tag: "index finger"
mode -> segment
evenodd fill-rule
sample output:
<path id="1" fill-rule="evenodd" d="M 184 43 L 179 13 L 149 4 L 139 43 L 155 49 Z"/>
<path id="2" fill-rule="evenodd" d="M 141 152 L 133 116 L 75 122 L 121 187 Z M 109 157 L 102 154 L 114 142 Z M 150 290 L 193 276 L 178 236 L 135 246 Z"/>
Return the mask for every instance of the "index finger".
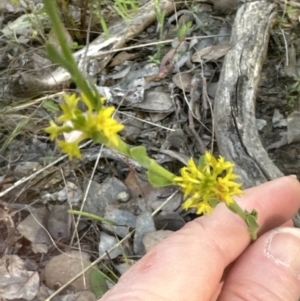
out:
<path id="1" fill-rule="evenodd" d="M 241 219 L 226 208 L 224 204 L 219 204 L 211 215 L 202 216 L 189 223 L 155 247 L 121 277 L 118 284 L 100 300 L 105 301 L 148 301 L 187 300 L 191 301 L 202 300 L 210 300 L 222 276 L 224 269 L 239 256 L 250 243 L 250 236 L 246 226 Z M 247 190 L 244 195 L 237 200 L 240 206 L 248 210 L 256 209 L 258 213 L 258 222 L 262 233 L 287 221 L 296 213 L 300 205 L 300 186 L 297 180 L 291 177 L 284 177 Z"/>

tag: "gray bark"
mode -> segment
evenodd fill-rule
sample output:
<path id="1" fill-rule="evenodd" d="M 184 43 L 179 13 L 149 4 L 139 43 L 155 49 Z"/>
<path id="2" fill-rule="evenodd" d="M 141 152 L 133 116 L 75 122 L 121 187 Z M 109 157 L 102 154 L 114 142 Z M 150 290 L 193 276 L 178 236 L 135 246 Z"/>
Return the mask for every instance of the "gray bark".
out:
<path id="1" fill-rule="evenodd" d="M 255 1 L 244 5 L 238 10 L 232 30 L 231 43 L 231 47 L 226 56 L 222 69 L 218 88 L 214 102 L 214 117 L 216 138 L 220 154 L 229 160 L 235 163 L 235 172 L 240 176 L 245 188 L 251 187 L 275 178 L 283 176 L 281 172 L 270 159 L 267 153 L 263 147 L 256 128 L 255 107 L 256 94 L 260 78 L 262 66 L 267 50 L 269 38 L 269 32 L 276 14 L 274 5 L 264 1 Z"/>

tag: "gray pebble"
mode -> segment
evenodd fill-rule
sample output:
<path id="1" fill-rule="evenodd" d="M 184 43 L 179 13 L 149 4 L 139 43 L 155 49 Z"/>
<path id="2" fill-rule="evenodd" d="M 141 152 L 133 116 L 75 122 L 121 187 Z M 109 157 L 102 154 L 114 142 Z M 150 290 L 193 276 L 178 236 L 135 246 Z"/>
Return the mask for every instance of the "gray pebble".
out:
<path id="1" fill-rule="evenodd" d="M 145 233 L 157 231 L 156 230 L 154 223 L 153 218 L 149 212 L 142 212 L 137 218 L 136 227 L 136 231 L 134 237 L 134 241 L 133 245 L 135 254 L 138 255 L 144 255 L 146 252 L 145 247 L 143 243 L 143 238 Z"/>
<path id="2" fill-rule="evenodd" d="M 88 194 L 86 202 L 83 211 L 89 212 L 101 216 L 103 216 L 105 212 L 105 209 L 108 205 L 117 204 L 118 200 L 118 195 L 122 192 L 128 191 L 127 187 L 125 186 L 123 182 L 113 176 L 101 184 L 101 185 L 96 182 L 92 181 Z M 88 181 L 84 184 L 88 185 Z"/>
<path id="3" fill-rule="evenodd" d="M 122 250 L 120 246 L 109 252 L 108 251 L 119 242 L 118 241 L 114 236 L 111 236 L 105 233 L 106 232 L 101 232 L 99 247 L 99 256 L 101 256 L 106 253 L 108 252 L 108 253 L 110 258 L 113 259 L 117 257 L 122 254 Z M 105 256 L 104 259 L 108 259 L 108 256 Z"/>
<path id="4" fill-rule="evenodd" d="M 180 205 L 182 201 L 182 198 L 181 194 L 177 193 L 171 200 L 164 205 L 161 209 L 166 212 L 174 212 Z M 153 210 L 154 211 L 158 208 L 160 208 L 162 204 L 167 200 L 165 199 L 156 199 L 151 202 L 151 207 Z"/>
<path id="5" fill-rule="evenodd" d="M 120 226 L 115 226 L 110 224 L 104 223 L 102 228 L 110 232 L 114 233 L 120 237 L 124 237 L 129 233 L 130 229 L 131 227 L 131 229 L 135 228 L 136 224 L 136 216 L 128 211 L 109 207 L 107 208 L 106 209 L 105 218 L 106 218 L 115 222 Z"/>

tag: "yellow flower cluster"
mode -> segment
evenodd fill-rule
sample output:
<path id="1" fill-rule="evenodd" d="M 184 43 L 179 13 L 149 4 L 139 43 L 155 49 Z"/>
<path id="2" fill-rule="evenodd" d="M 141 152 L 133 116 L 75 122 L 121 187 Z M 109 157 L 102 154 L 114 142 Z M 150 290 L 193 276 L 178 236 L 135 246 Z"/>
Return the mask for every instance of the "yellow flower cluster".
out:
<path id="1" fill-rule="evenodd" d="M 226 160 L 220 156 L 217 160 L 210 152 L 206 152 L 200 159 L 197 166 L 192 158 L 189 160 L 187 166 L 181 169 L 181 176 L 175 177 L 174 182 L 181 187 L 184 194 L 185 201 L 183 204 L 183 209 L 196 208 L 197 210 L 197 214 L 210 213 L 217 203 L 224 202 L 228 205 L 232 204 L 234 201 L 232 197 L 234 195 L 240 195 L 244 192 L 240 189 L 242 184 L 233 181 L 238 177 L 233 171 L 234 164 Z"/>
<path id="2" fill-rule="evenodd" d="M 63 114 L 56 119 L 63 124 L 60 126 L 53 121 L 50 122 L 50 126 L 44 130 L 49 133 L 52 140 L 56 139 L 60 134 L 73 132 L 74 131 L 79 131 L 79 135 L 74 141 L 70 142 L 59 140 L 57 141 L 58 145 L 65 153 L 69 154 L 70 158 L 75 157 L 81 158 L 79 146 L 80 142 L 88 138 L 90 138 L 97 142 L 112 146 L 117 146 L 119 142 L 118 132 L 122 130 L 124 126 L 116 121 L 112 116 L 115 110 L 114 106 L 108 107 L 103 106 L 99 109 L 97 111 L 89 100 L 83 93 L 81 97 L 77 97 L 76 94 L 64 94 L 64 98 L 65 102 L 60 105 Z M 85 112 L 78 108 L 78 105 L 80 98 L 83 102 L 87 106 L 87 111 Z M 105 98 L 102 98 L 101 101 L 104 102 Z"/>

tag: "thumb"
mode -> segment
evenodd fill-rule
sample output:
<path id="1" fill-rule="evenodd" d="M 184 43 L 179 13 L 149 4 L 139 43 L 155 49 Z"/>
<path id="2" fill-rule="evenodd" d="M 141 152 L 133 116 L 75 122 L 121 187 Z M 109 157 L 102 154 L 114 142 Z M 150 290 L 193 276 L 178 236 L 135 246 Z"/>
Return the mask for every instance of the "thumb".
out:
<path id="1" fill-rule="evenodd" d="M 300 293 L 300 230 L 295 228 L 278 228 L 263 235 L 238 258 L 227 277 L 220 295 L 217 301 L 256 300 L 289 301 L 294 301 L 298 300 Z"/>

